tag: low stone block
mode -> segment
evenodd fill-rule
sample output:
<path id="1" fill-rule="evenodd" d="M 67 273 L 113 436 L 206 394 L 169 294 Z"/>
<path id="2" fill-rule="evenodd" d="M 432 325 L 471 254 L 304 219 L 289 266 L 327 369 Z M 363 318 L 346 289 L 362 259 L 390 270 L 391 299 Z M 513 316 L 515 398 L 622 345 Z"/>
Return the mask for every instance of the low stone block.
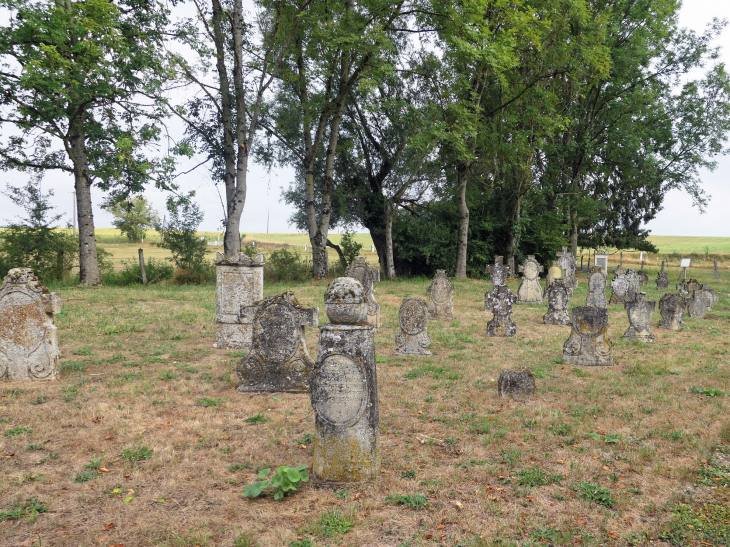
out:
<path id="1" fill-rule="evenodd" d="M 498 393 L 501 398 L 523 401 L 534 398 L 536 394 L 536 386 L 534 376 L 529 369 L 525 368 L 517 371 L 509 370 L 502 370 L 498 380 Z"/>

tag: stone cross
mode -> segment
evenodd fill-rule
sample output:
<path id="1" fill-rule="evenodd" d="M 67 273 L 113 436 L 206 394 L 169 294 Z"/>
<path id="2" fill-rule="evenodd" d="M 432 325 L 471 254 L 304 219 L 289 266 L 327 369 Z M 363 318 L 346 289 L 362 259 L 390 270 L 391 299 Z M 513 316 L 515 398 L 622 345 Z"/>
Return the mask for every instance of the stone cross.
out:
<path id="1" fill-rule="evenodd" d="M 636 294 L 640 291 L 640 279 L 635 270 L 629 269 L 626 275 L 626 278 L 628 282 L 628 287 L 626 296 L 627 300 L 633 300 L 636 298 Z"/>
<path id="2" fill-rule="evenodd" d="M 519 270 L 522 274 L 522 281 L 517 292 L 518 302 L 527 303 L 535 303 L 542 304 L 543 300 L 543 291 L 539 279 L 539 274 L 544 271 L 544 267 L 536 261 L 534 255 L 528 255 L 528 258 L 519 266 Z"/>
<path id="3" fill-rule="evenodd" d="M 437 320 L 453 320 L 453 307 L 452 298 L 454 290 L 446 274 L 445 270 L 437 270 L 431 285 L 427 289 L 427 293 L 431 295 L 428 307 L 429 318 Z"/>
<path id="4" fill-rule="evenodd" d="M 498 393 L 501 398 L 522 401 L 533 398 L 536 393 L 536 387 L 534 375 L 527 367 L 520 370 L 502 370 L 498 380 Z"/>
<path id="5" fill-rule="evenodd" d="M 659 324 L 659 328 L 678 331 L 684 324 L 682 320 L 684 311 L 687 307 L 687 303 L 683 297 L 676 293 L 667 293 L 659 300 L 659 309 L 662 319 Z"/>
<path id="6" fill-rule="evenodd" d="M 503 265 L 503 257 L 498 255 L 494 257 L 494 265 L 486 265 L 486 271 L 490 274 L 493 290 L 502 285 L 510 274 L 510 267 Z"/>
<path id="7" fill-rule="evenodd" d="M 0 379 L 16 381 L 55 380 L 60 375 L 58 338 L 53 316 L 61 312 L 61 302 L 60 295 L 41 286 L 31 268 L 16 268 L 9 270 L 0 287 Z"/>
<path id="8" fill-rule="evenodd" d="M 304 327 L 318 327 L 318 308 L 304 309 L 291 291 L 282 294 L 268 297 L 250 306 L 242 306 L 240 312 L 242 320 L 252 325 L 252 339 L 251 350 L 241 361 L 237 370 L 241 384 L 236 391 L 243 392 L 309 392 L 310 378 L 314 364 L 307 350 Z"/>
<path id="9" fill-rule="evenodd" d="M 252 258 L 242 253 L 237 253 L 230 257 L 218 251 L 215 258 L 216 271 L 216 341 L 213 348 L 220 349 L 250 349 L 252 340 L 252 323 L 240 315 L 241 306 L 249 306 L 263 298 L 264 272 L 264 255 L 260 252 Z"/>
<path id="10" fill-rule="evenodd" d="M 431 355 L 431 352 L 427 349 L 431 341 L 427 333 L 428 311 L 425 300 L 415 297 L 410 297 L 403 300 L 399 310 L 399 332 L 396 338 L 396 343 L 397 347 L 394 352 L 395 355 Z"/>
<path id="11" fill-rule="evenodd" d="M 548 312 L 542 317 L 545 324 L 559 325 L 564 326 L 570 324 L 570 317 L 567 311 L 569 302 L 569 289 L 564 284 L 562 279 L 557 279 L 547 288 L 546 293 L 548 301 Z"/>
<path id="12" fill-rule="evenodd" d="M 603 308 L 607 308 L 607 299 L 605 294 L 607 283 L 607 279 L 601 267 L 594 267 L 592 272 L 589 276 L 588 281 L 589 294 L 587 295 L 586 306 L 590 306 Z"/>
<path id="13" fill-rule="evenodd" d="M 315 416 L 315 435 L 313 459 L 313 472 L 320 479 L 328 481 L 353 482 L 375 479 L 379 473 L 382 461 L 379 428 L 378 391 L 377 386 L 374 326 L 367 323 L 367 295 L 362 285 L 355 279 L 342 277 L 331 282 L 325 294 L 325 308 L 331 323 L 320 327 L 318 353 L 311 384 L 311 401 Z"/>
<path id="14" fill-rule="evenodd" d="M 572 310 L 571 329 L 571 334 L 563 347 L 563 360 L 572 364 L 590 366 L 613 366 L 612 344 L 607 335 L 608 323 L 608 309 L 584 306 L 574 306 Z"/>
<path id="15" fill-rule="evenodd" d="M 688 301 L 687 310 L 690 317 L 700 319 L 704 318 L 709 308 L 709 301 L 703 296 L 703 292 L 700 290 L 694 290 L 692 293 L 692 298 Z"/>
<path id="16" fill-rule="evenodd" d="M 561 268 L 563 272 L 563 281 L 566 286 L 572 289 L 578 288 L 578 282 L 576 276 L 576 261 L 572 252 L 569 252 L 567 246 L 562 246 L 561 252 L 557 253 L 558 259 L 558 264 Z"/>
<path id="17" fill-rule="evenodd" d="M 620 256 L 620 265 L 615 268 L 614 273 L 616 275 L 624 274 L 627 272 L 626 271 L 623 267 L 623 254 L 621 251 Z"/>
<path id="18" fill-rule="evenodd" d="M 368 299 L 368 306 L 367 322 L 379 329 L 381 323 L 381 313 L 379 303 L 375 300 L 374 293 L 374 282 L 380 282 L 380 270 L 372 267 L 367 261 L 366 257 L 357 257 L 350 265 L 345 272 L 345 277 L 350 277 L 359 281 L 364 288 Z"/>
<path id="19" fill-rule="evenodd" d="M 627 312 L 630 325 L 623 335 L 624 339 L 637 340 L 648 343 L 655 343 L 655 338 L 650 328 L 650 323 L 652 314 L 656 307 L 656 301 L 646 301 L 646 293 L 638 292 L 634 300 L 625 302 L 624 306 Z"/>
<path id="20" fill-rule="evenodd" d="M 619 304 L 623 305 L 628 299 L 629 286 L 629 281 L 625 273 L 618 273 L 610 283 L 612 291 L 612 294 L 609 301 L 610 304 Z"/>
<path id="21" fill-rule="evenodd" d="M 485 294 L 485 310 L 493 312 L 493 318 L 488 322 L 487 329 L 488 336 L 507 337 L 513 337 L 516 333 L 516 325 L 512 319 L 512 305 L 517 302 L 517 297 L 511 293 L 510 289 L 505 285 L 500 285 L 492 291 Z"/>

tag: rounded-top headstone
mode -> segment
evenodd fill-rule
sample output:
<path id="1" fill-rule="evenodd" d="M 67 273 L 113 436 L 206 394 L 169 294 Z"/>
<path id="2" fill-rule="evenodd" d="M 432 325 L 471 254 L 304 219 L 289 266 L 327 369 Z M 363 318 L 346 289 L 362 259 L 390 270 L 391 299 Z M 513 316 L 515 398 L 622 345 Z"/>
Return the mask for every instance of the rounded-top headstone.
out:
<path id="1" fill-rule="evenodd" d="M 325 307 L 326 313 L 331 323 L 336 324 L 359 324 L 367 321 L 367 295 L 363 286 L 358 280 L 350 277 L 339 277 L 332 281 L 329 285 L 325 293 Z"/>

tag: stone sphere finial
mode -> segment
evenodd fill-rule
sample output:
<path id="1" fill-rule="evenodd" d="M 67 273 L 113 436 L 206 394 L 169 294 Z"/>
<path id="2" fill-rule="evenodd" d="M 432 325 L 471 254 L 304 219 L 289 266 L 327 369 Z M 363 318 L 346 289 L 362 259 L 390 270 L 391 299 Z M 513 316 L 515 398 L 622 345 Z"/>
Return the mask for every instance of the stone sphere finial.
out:
<path id="1" fill-rule="evenodd" d="M 339 277 L 332 281 L 329 285 L 325 293 L 325 307 L 326 313 L 331 323 L 338 324 L 358 324 L 367 321 L 367 295 L 363 286 L 358 280 L 348 277 Z"/>

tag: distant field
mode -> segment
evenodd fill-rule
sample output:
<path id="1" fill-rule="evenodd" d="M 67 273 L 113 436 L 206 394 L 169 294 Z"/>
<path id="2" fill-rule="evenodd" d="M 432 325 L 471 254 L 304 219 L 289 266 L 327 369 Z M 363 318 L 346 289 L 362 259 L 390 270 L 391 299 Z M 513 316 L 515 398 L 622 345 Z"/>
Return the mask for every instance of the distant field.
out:
<path id="1" fill-rule="evenodd" d="M 650 236 L 648 240 L 659 248 L 660 253 L 671 253 L 675 252 L 680 253 L 730 253 L 730 237 L 696 237 L 674 236 Z"/>

